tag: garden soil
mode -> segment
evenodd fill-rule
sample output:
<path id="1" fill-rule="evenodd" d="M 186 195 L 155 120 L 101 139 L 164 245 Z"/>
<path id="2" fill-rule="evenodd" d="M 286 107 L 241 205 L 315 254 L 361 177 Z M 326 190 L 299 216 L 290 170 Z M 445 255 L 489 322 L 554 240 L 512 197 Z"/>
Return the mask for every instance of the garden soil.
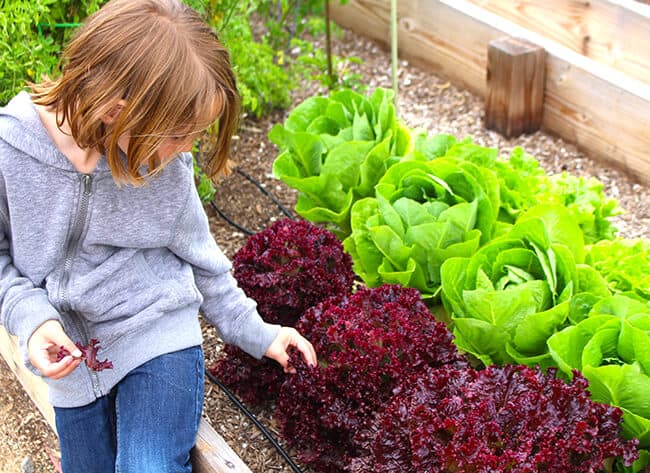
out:
<path id="1" fill-rule="evenodd" d="M 455 86 L 446 78 L 433 71 L 425 71 L 402 61 L 399 66 L 399 115 L 409 127 L 420 127 L 432 133 L 449 133 L 461 138 L 471 135 L 478 144 L 499 148 L 502 155 L 508 155 L 514 146 L 520 146 L 537 158 L 549 173 L 568 171 L 577 175 L 598 177 L 604 184 L 607 194 L 617 199 L 625 213 L 614 220 L 621 236 L 650 238 L 650 188 L 639 183 L 637 178 L 593 160 L 559 138 L 540 132 L 509 140 L 483 128 L 483 99 Z M 41 472 L 55 472 L 57 449 L 56 438 L 11 373 L 4 361 L 0 359 L 0 473 Z M 246 241 L 246 231 L 259 231 L 284 216 L 279 206 L 275 203 L 241 173 L 234 172 L 222 179 L 215 198 L 215 205 L 231 220 L 244 229 L 234 227 L 218 214 L 212 206 L 206 205 L 214 237 L 230 258 Z M 292 471 L 264 437 L 215 385 L 206 381 L 205 417 L 255 473 L 286 472 Z M 245 118 L 234 144 L 234 164 L 239 169 L 256 180 L 286 208 L 293 209 L 296 193 L 272 177 L 271 170 L 277 151 L 266 135 L 275 123 L 282 123 L 288 112 L 279 111 L 262 120 Z M 377 44 L 349 32 L 342 32 L 334 38 L 333 51 L 343 57 L 355 56 L 363 60 L 362 64 L 350 66 L 350 72 L 360 73 L 370 92 L 377 86 L 391 88 L 390 53 Z M 220 356 L 221 344 L 214 329 L 204 324 L 206 364 L 210 365 Z M 293 106 L 312 95 L 326 93 L 317 82 L 304 85 L 293 97 Z M 272 405 L 264 409 L 252 410 L 277 438 L 278 432 L 272 417 Z"/>

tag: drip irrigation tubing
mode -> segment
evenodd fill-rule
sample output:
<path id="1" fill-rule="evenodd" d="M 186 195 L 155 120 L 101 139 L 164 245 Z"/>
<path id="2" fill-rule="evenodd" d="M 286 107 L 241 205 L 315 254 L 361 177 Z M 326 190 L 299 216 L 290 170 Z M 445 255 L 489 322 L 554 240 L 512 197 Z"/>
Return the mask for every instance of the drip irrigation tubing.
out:
<path id="1" fill-rule="evenodd" d="M 270 198 L 287 217 L 293 220 L 296 219 L 291 212 L 283 206 L 279 200 L 272 194 L 257 180 L 240 168 L 235 168 L 235 172 L 236 172 L 245 178 L 250 182 L 265 195 Z M 213 199 L 210 203 L 210 205 L 219 216 L 232 226 L 249 236 L 255 233 L 249 229 L 239 224 L 233 220 L 215 203 Z"/>
<path id="2" fill-rule="evenodd" d="M 219 387 L 233 403 L 238 407 L 240 411 L 246 415 L 283 458 L 290 467 L 294 473 L 304 473 L 295 463 L 273 436 L 266 428 L 244 404 L 239 400 L 237 396 L 233 393 L 213 374 L 209 370 L 205 370 L 206 375 L 211 382 Z M 280 209 L 285 215 L 293 220 L 296 217 L 281 204 L 277 198 L 264 188 L 262 184 L 250 175 L 237 167 L 235 171 L 257 187 L 262 193 L 270 198 Z M 233 220 L 215 204 L 214 199 L 209 203 L 218 215 L 231 225 L 248 235 L 255 233 L 244 227 Z"/>
<path id="3" fill-rule="evenodd" d="M 211 200 L 210 204 L 213 209 L 217 212 L 219 216 L 232 226 L 233 226 L 247 235 L 253 235 L 254 232 L 242 226 L 235 222 L 231 219 Z"/>
<path id="4" fill-rule="evenodd" d="M 295 473 L 304 473 L 294 462 L 289 455 L 266 428 L 246 406 L 238 399 L 236 395 L 229 390 L 221 381 L 208 370 L 205 371 L 205 372 L 209 380 L 218 386 L 235 405 L 245 414 L 269 441 L 287 463 L 293 471 Z"/>
<path id="5" fill-rule="evenodd" d="M 288 218 L 295 219 L 292 213 L 282 205 L 280 201 L 263 186 L 262 184 L 240 168 L 236 168 L 236 172 L 244 177 L 256 186 L 260 191 L 271 199 L 280 209 Z"/>

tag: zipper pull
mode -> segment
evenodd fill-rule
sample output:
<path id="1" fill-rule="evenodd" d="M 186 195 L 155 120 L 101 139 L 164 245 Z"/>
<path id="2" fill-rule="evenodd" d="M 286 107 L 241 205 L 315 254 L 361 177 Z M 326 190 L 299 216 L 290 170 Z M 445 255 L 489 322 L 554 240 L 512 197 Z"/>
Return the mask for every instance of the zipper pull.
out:
<path id="1" fill-rule="evenodd" d="M 88 195 L 91 193 L 92 175 L 88 174 L 83 174 L 82 177 L 83 184 L 84 190 L 84 194 Z"/>

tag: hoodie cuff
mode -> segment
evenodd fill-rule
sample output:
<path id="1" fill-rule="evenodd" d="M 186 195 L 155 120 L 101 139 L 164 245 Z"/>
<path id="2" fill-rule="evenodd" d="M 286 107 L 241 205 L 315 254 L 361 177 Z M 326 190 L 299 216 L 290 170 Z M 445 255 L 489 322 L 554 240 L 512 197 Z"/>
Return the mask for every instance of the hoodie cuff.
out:
<path id="1" fill-rule="evenodd" d="M 28 342 L 35 330 L 48 320 L 56 320 L 61 322 L 61 317 L 54 307 L 50 304 L 45 292 L 35 288 L 15 303 L 10 312 L 6 318 L 6 329 L 11 334 L 17 336 L 19 344 L 19 350 L 26 368 L 33 373 L 40 376 L 42 375 L 38 369 L 33 366 L 29 360 L 28 347 Z"/>
<path id="2" fill-rule="evenodd" d="M 257 359 L 261 359 L 265 354 L 273 341 L 277 336 L 280 330 L 281 326 L 264 322 L 257 312 L 253 311 L 246 322 L 240 326 L 239 335 L 233 343 L 250 355 Z"/>

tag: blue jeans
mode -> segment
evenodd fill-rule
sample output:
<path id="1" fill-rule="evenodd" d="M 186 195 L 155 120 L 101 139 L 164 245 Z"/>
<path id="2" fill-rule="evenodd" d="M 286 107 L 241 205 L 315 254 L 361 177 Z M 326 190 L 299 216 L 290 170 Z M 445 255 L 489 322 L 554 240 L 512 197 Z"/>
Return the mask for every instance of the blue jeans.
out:
<path id="1" fill-rule="evenodd" d="M 204 392 L 204 361 L 201 347 L 194 347 L 160 356 L 131 371 L 109 394 L 88 405 L 75 408 L 55 408 L 55 416 L 61 451 L 63 473 L 172 473 L 191 472 L 190 451 L 194 445 L 201 415 Z"/>

